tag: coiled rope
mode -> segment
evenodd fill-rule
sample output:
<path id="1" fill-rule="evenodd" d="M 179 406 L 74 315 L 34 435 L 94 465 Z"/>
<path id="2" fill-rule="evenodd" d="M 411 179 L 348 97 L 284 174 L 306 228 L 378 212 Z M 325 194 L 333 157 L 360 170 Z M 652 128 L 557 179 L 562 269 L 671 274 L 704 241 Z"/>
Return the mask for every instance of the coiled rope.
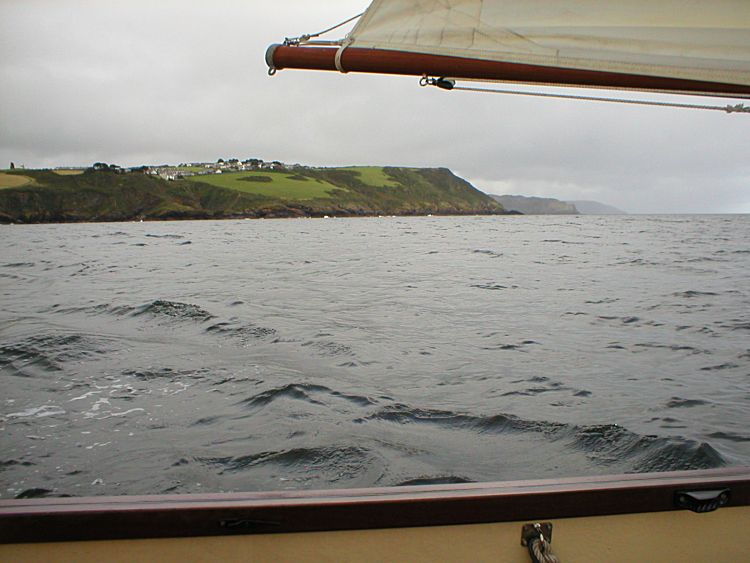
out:
<path id="1" fill-rule="evenodd" d="M 533 563 L 560 563 L 559 558 L 552 552 L 550 544 L 542 537 L 532 540 L 528 544 L 528 550 Z"/>
<path id="2" fill-rule="evenodd" d="M 550 542 L 545 537 L 539 524 L 534 524 L 534 530 L 536 533 L 533 538 L 529 538 L 527 541 L 527 548 L 533 563 L 561 563 L 559 559 L 552 551 Z"/>

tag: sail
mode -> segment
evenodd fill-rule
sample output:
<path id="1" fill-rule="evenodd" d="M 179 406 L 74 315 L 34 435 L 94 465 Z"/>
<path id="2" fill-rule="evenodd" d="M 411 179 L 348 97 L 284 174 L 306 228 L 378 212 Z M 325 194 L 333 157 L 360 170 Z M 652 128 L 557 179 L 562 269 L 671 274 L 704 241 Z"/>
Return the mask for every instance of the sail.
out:
<path id="1" fill-rule="evenodd" d="M 340 48 L 290 47 L 299 51 L 315 49 L 308 57 L 318 58 L 321 64 L 303 63 L 302 68 L 477 78 L 645 89 L 658 89 L 749 96 L 750 92 L 750 0 L 374 0 Z M 294 67 L 286 58 L 295 54 L 281 52 L 277 68 Z"/>

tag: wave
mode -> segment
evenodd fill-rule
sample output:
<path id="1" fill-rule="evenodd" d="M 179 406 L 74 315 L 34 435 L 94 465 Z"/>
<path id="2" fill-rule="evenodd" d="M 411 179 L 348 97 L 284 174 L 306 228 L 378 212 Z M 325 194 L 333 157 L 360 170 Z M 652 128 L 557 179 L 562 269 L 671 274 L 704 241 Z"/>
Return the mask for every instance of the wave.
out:
<path id="1" fill-rule="evenodd" d="M 38 487 L 26 489 L 19 493 L 13 498 L 18 499 L 25 499 L 42 498 L 54 496 L 70 496 L 68 495 L 56 495 L 52 490 L 44 488 Z"/>
<path id="2" fill-rule="evenodd" d="M 331 341 L 306 341 L 300 345 L 306 347 L 312 347 L 322 355 L 327 356 L 354 356 L 355 353 L 349 346 Z"/>
<path id="3" fill-rule="evenodd" d="M 255 339 L 273 336 L 277 334 L 276 330 L 271 328 L 255 325 L 251 323 L 243 323 L 238 319 L 235 318 L 228 321 L 224 321 L 213 324 L 204 330 L 209 333 L 236 338 L 244 342 Z"/>
<path id="4" fill-rule="evenodd" d="M 183 378 L 200 379 L 205 379 L 210 373 L 209 368 L 202 368 L 195 370 L 179 370 L 167 367 L 155 369 L 127 369 L 122 372 L 123 375 L 134 377 L 144 381 L 161 379 L 174 380 Z"/>
<path id="5" fill-rule="evenodd" d="M 508 343 L 500 343 L 493 345 L 483 346 L 482 349 L 485 350 L 492 350 L 515 351 L 519 351 L 526 352 L 526 346 L 533 345 L 537 345 L 540 343 L 533 340 L 525 340 L 516 344 Z"/>
<path id="6" fill-rule="evenodd" d="M 718 294 L 714 292 L 707 292 L 692 290 L 687 290 L 689 291 L 677 292 L 672 294 L 672 296 L 676 297 L 691 298 L 707 296 L 717 296 Z"/>
<path id="7" fill-rule="evenodd" d="M 679 397 L 674 397 L 666 403 L 666 408 L 687 408 L 696 406 L 700 406 L 710 404 L 709 402 L 701 399 L 687 399 Z"/>
<path id="8" fill-rule="evenodd" d="M 731 319 L 729 322 L 715 323 L 722 328 L 728 329 L 731 331 L 736 331 L 740 330 L 743 331 L 750 330 L 750 321 L 742 319 Z"/>
<path id="9" fill-rule="evenodd" d="M 707 350 L 701 350 L 688 345 L 674 345 L 650 343 L 637 343 L 632 346 L 641 350 L 648 349 L 663 349 L 678 352 L 685 352 L 691 355 L 702 354 L 711 355 L 711 352 Z"/>
<path id="10" fill-rule="evenodd" d="M 43 406 L 29 408 L 23 411 L 16 412 L 5 415 L 5 419 L 26 418 L 41 418 L 66 414 L 66 411 L 59 406 L 55 405 L 41 405 Z"/>
<path id="11" fill-rule="evenodd" d="M 240 401 L 239 404 L 252 408 L 260 408 L 282 399 L 293 399 L 316 405 L 325 405 L 331 398 L 344 400 L 358 406 L 367 406 L 375 404 L 373 400 L 367 397 L 343 393 L 321 385 L 294 383 L 265 390 Z"/>
<path id="12" fill-rule="evenodd" d="M 519 286 L 515 285 L 506 286 L 504 285 L 493 283 L 488 283 L 484 284 L 475 284 L 471 285 L 471 287 L 480 289 L 498 291 L 496 290 L 511 289 L 518 289 Z"/>
<path id="13" fill-rule="evenodd" d="M 42 372 L 61 372 L 66 363 L 86 360 L 111 352 L 113 348 L 112 343 L 107 339 L 81 334 L 43 334 L 24 339 L 17 342 L 0 345 L 0 368 L 6 368 L 13 375 L 24 377 L 29 377 L 36 374 L 38 369 Z"/>
<path id="14" fill-rule="evenodd" d="M 739 365 L 734 363 L 727 362 L 722 364 L 710 366 L 701 367 L 700 370 L 703 371 L 713 371 L 729 369 L 735 369 L 740 367 Z"/>
<path id="15" fill-rule="evenodd" d="M 41 312 L 60 314 L 81 313 L 92 315 L 108 315 L 120 317 L 125 316 L 137 318 L 151 318 L 164 321 L 182 321 L 203 323 L 217 318 L 214 314 L 195 304 L 159 299 L 139 306 L 100 304 L 91 306 L 75 307 L 64 307 L 59 304 L 52 305 Z M 206 333 L 235 338 L 243 342 L 276 335 L 277 331 L 273 328 L 265 327 L 244 321 L 234 316 L 228 320 L 215 322 L 204 329 Z M 237 301 L 231 305 L 242 303 Z"/>
<path id="16" fill-rule="evenodd" d="M 734 442 L 750 442 L 750 436 L 741 435 L 736 433 L 732 432 L 717 431 L 708 435 L 709 438 L 719 439 Z"/>
<path id="17" fill-rule="evenodd" d="M 174 319 L 204 321 L 214 318 L 214 315 L 203 309 L 197 305 L 160 299 L 137 308 L 132 312 L 132 316 L 148 315 L 152 317 Z"/>
<path id="18" fill-rule="evenodd" d="M 587 243 L 583 242 L 573 241 L 568 241 L 560 239 L 545 239 L 540 242 L 547 243 L 557 243 L 573 245 L 583 245 Z"/>
<path id="19" fill-rule="evenodd" d="M 202 463 L 217 468 L 220 475 L 251 471 L 270 471 L 274 476 L 280 472 L 285 475 L 291 475 L 283 481 L 314 482 L 316 486 L 333 485 L 337 486 L 365 485 L 379 480 L 385 471 L 386 464 L 379 454 L 367 448 L 345 444 L 263 451 L 241 456 L 196 459 Z"/>
<path id="20" fill-rule="evenodd" d="M 8 460 L 0 461 L 0 470 L 10 467 L 16 466 L 29 467 L 35 465 L 33 462 L 28 461 L 24 461 L 13 459 Z"/>
<path id="21" fill-rule="evenodd" d="M 441 475 L 437 476 L 420 476 L 395 483 L 393 486 L 403 486 L 426 485 L 455 484 L 468 483 L 474 482 L 474 480 L 465 477 L 453 475 Z"/>
<path id="22" fill-rule="evenodd" d="M 593 464 L 604 467 L 613 467 L 626 472 L 653 472 L 715 468 L 726 465 L 726 461 L 709 443 L 678 437 L 661 437 L 650 435 L 640 435 L 615 424 L 585 426 L 543 421 L 526 420 L 513 415 L 501 414 L 482 416 L 438 410 L 410 408 L 404 405 L 394 405 L 354 421 L 361 423 L 384 422 L 401 424 L 433 425 L 448 429 L 483 434 L 530 433 L 542 438 L 552 444 L 558 443 L 567 450 L 571 448 L 584 452 Z"/>
<path id="23" fill-rule="evenodd" d="M 492 258 L 498 258 L 503 256 L 503 253 L 501 253 L 488 249 L 476 249 L 471 252 L 477 254 L 482 254 L 490 256 Z"/>

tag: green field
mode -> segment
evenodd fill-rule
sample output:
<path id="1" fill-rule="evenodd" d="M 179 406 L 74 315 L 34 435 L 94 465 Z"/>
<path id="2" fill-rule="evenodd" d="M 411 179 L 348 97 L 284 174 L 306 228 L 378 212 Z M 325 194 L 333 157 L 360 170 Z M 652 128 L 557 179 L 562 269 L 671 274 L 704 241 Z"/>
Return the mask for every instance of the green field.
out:
<path id="1" fill-rule="evenodd" d="M 4 173 L 0 171 L 0 189 L 7 188 L 11 188 L 23 186 L 29 184 L 33 182 L 32 178 L 23 175 L 9 174 Z"/>
<path id="2" fill-rule="evenodd" d="M 364 184 L 377 187 L 396 187 L 397 185 L 384 171 L 383 167 L 369 166 L 360 166 L 358 167 L 347 167 L 336 169 L 355 172 L 358 176 L 359 180 Z"/>
<path id="3" fill-rule="evenodd" d="M 330 198 L 333 191 L 338 190 L 349 191 L 344 188 L 336 186 L 328 182 L 290 172 L 264 171 L 246 171 L 229 173 L 200 175 L 186 178 L 187 181 L 205 183 L 211 185 L 235 190 L 246 193 L 272 197 L 284 200 L 308 200 L 322 198 Z"/>
<path id="4" fill-rule="evenodd" d="M 56 174 L 65 176 L 68 175 L 78 175 L 84 173 L 83 169 L 62 169 L 58 170 L 53 170 Z"/>

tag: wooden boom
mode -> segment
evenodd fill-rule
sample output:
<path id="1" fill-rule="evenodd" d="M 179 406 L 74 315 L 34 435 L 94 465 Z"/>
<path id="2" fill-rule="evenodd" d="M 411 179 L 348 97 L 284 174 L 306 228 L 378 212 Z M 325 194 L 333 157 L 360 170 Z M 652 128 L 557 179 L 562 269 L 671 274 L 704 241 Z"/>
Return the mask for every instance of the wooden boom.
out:
<path id="1" fill-rule="evenodd" d="M 631 74 L 560 68 L 407 52 L 351 47 L 347 47 L 340 53 L 340 67 L 346 72 L 357 72 L 399 75 L 444 77 L 491 80 L 552 85 L 593 87 L 681 93 L 686 94 L 750 98 L 750 86 Z M 269 46 L 266 55 L 266 62 L 271 70 L 292 69 L 340 71 L 336 64 L 337 47 L 276 45 Z"/>

